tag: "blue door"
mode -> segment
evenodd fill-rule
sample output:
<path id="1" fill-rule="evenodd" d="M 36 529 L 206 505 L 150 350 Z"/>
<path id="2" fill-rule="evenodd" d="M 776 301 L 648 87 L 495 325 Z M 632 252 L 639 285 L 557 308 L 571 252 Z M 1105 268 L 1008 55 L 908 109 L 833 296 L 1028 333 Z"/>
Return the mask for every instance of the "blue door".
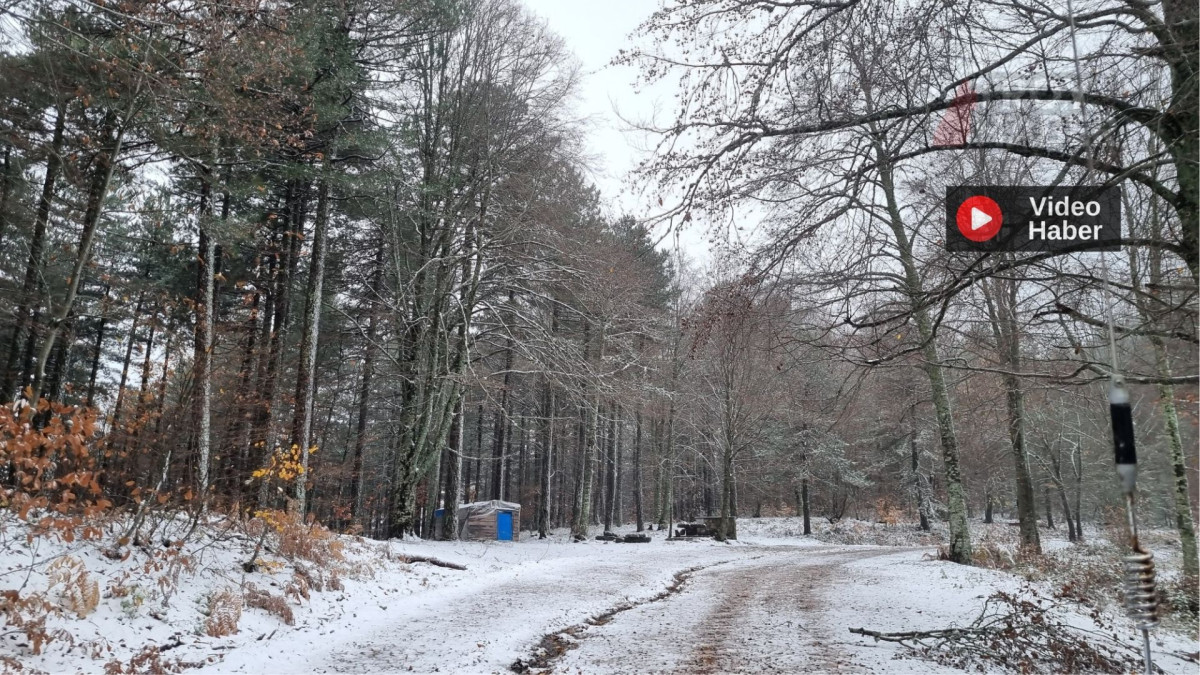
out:
<path id="1" fill-rule="evenodd" d="M 497 513 L 497 540 L 513 541 L 513 516 L 512 512 L 502 512 Z"/>

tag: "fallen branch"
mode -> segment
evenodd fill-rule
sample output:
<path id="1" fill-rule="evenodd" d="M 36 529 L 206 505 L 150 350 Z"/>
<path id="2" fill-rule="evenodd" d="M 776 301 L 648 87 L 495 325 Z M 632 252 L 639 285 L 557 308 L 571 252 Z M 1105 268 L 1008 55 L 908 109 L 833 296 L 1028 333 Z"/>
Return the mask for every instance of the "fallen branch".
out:
<path id="1" fill-rule="evenodd" d="M 986 600 L 980 614 L 969 626 L 917 631 L 885 632 L 861 628 L 848 628 L 850 633 L 902 645 L 910 650 L 914 656 L 930 659 L 944 665 L 970 670 L 979 668 L 1020 673 L 1039 672 L 1090 672 L 1123 673 L 1140 670 L 1141 655 L 1138 650 L 1113 638 L 1096 611 L 1089 616 L 1103 632 L 1087 630 L 1057 620 L 1050 612 L 1058 606 L 1046 601 L 1031 589 L 1032 601 L 999 591 Z"/>
<path id="2" fill-rule="evenodd" d="M 871 637 L 878 641 L 884 641 L 904 644 L 921 642 L 925 640 L 941 640 L 980 636 L 986 632 L 969 629 L 951 628 L 926 631 L 916 631 L 887 633 L 861 628 L 850 628 L 849 633 Z"/>
<path id="3" fill-rule="evenodd" d="M 400 558 L 401 562 L 408 563 L 424 563 L 455 570 L 466 571 L 468 567 L 455 563 L 453 563 L 430 557 L 425 556 L 403 555 Z"/>

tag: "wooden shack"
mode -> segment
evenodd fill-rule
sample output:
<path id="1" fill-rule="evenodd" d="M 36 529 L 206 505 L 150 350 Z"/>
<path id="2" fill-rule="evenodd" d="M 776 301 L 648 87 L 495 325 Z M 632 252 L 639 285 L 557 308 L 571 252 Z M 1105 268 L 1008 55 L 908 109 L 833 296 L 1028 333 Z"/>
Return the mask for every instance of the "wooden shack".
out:
<path id="1" fill-rule="evenodd" d="M 459 527 L 459 540 L 515 541 L 519 540 L 520 504 L 496 500 L 459 505 L 457 512 Z"/>

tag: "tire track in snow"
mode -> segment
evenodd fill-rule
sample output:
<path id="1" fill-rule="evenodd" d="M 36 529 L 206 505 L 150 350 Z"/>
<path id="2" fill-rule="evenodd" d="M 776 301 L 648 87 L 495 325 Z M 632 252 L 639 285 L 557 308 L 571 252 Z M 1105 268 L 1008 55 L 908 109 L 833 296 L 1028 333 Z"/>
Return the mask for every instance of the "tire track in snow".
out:
<path id="1" fill-rule="evenodd" d="M 638 598 L 662 592 L 664 582 L 674 583 L 670 571 L 679 569 L 681 559 L 702 566 L 710 563 L 745 559 L 746 549 L 705 547 L 686 557 L 674 546 L 653 546 L 643 549 L 617 545 L 570 548 L 583 554 L 532 559 L 440 588 L 379 600 L 379 606 L 367 613 L 368 620 L 355 624 L 356 613 L 332 626 L 320 628 L 319 635 L 295 633 L 289 640 L 289 649 L 271 661 L 276 672 L 353 673 L 435 672 L 505 673 L 516 658 L 524 656 L 553 626 L 570 625 Z M 258 672 L 250 658 L 228 661 L 219 672 Z M 566 553 L 569 547 L 549 547 L 548 553 Z"/>
<path id="2" fill-rule="evenodd" d="M 787 670 L 788 645 L 777 645 L 767 633 L 787 635 L 789 628 L 805 644 L 805 671 L 838 672 L 850 667 L 847 656 L 837 647 L 835 638 L 819 620 L 823 603 L 830 600 L 828 590 L 836 579 L 838 567 L 846 563 L 890 553 L 873 551 L 819 551 L 798 560 L 773 561 L 765 565 L 749 567 L 738 566 L 717 573 L 722 593 L 720 601 L 702 623 L 690 661 L 680 669 L 680 673 L 736 673 Z"/>
<path id="3" fill-rule="evenodd" d="M 514 673 L 551 673 L 554 663 L 570 650 L 576 647 L 584 632 L 588 627 L 606 625 L 619 614 L 641 606 L 660 601 L 680 592 L 687 581 L 696 573 L 733 562 L 735 560 L 725 560 L 705 565 L 687 568 L 674 574 L 672 583 L 659 593 L 643 600 L 622 603 L 590 618 L 586 621 L 546 635 L 540 640 L 533 655 L 525 659 L 519 659 L 509 667 Z"/>
<path id="4" fill-rule="evenodd" d="M 847 576 L 842 566 L 861 559 L 894 554 L 894 549 L 866 549 L 838 547 L 771 547 L 767 551 L 692 573 L 686 587 L 659 602 L 641 605 L 605 624 L 593 627 L 586 626 L 566 639 L 571 646 L 550 661 L 551 670 L 574 673 L 769 673 L 863 671 L 838 646 L 841 626 L 831 625 L 828 610 L 837 599 L 831 589 L 838 580 Z"/>

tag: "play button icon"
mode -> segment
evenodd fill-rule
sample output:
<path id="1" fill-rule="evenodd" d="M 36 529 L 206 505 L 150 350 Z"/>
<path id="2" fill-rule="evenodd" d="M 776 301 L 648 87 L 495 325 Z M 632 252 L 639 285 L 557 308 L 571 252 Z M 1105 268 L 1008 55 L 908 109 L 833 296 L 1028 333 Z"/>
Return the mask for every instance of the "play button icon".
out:
<path id="1" fill-rule="evenodd" d="M 986 225 L 994 220 L 991 216 L 977 208 L 971 208 L 971 231 L 977 230 Z"/>
<path id="2" fill-rule="evenodd" d="M 1003 222 L 1003 215 L 997 202 L 987 196 L 975 195 L 964 200 L 957 209 L 956 218 L 957 228 L 962 235 L 973 242 L 985 242 L 995 237 L 1000 230 Z"/>

